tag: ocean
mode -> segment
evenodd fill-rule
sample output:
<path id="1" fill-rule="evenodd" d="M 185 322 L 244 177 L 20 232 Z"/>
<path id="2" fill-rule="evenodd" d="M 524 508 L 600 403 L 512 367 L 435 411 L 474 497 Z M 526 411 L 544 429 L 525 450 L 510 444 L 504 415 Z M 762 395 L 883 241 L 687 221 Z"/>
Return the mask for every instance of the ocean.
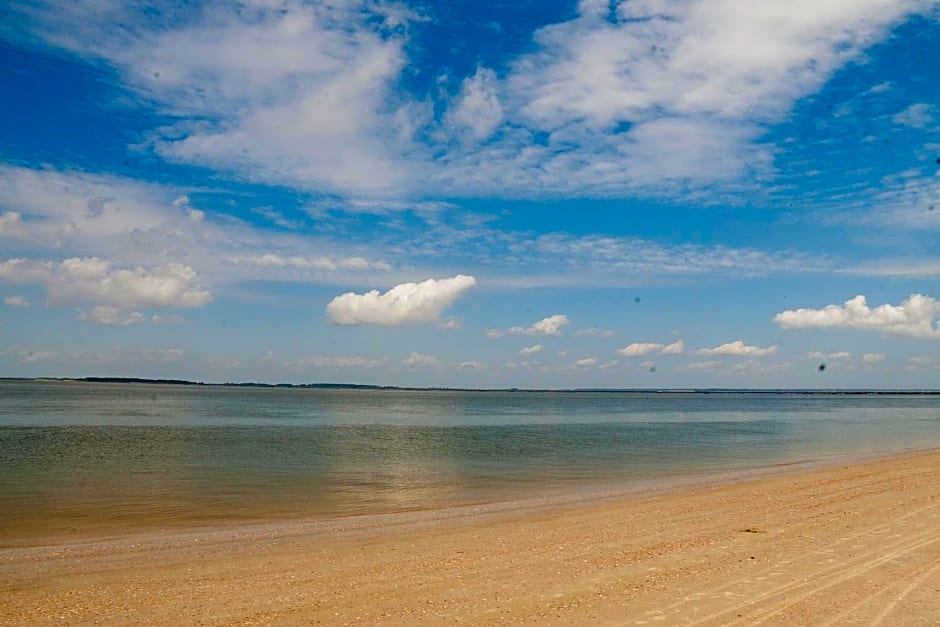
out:
<path id="1" fill-rule="evenodd" d="M 722 392 L 494 392 L 270 388 L 37 381 L 0 381 L 0 544 L 15 544 L 32 537 L 243 522 L 393 512 L 468 503 L 484 503 L 603 489 L 626 489 L 639 482 L 743 471 L 783 464 L 853 458 L 940 446 L 940 395 Z"/>

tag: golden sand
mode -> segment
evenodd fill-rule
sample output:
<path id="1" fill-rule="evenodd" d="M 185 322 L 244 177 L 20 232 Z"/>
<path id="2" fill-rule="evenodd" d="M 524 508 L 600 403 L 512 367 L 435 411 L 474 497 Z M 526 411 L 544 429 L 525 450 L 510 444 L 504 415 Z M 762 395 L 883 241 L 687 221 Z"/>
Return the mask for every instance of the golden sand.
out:
<path id="1" fill-rule="evenodd" d="M 838 467 L 822 468 L 711 486 L 566 503 L 464 508 L 324 521 L 139 535 L 0 550 L 0 624 L 422 624 L 473 623 L 677 625 L 684 624 L 842 625 L 847 624 L 940 625 L 940 451 L 929 451 Z"/>

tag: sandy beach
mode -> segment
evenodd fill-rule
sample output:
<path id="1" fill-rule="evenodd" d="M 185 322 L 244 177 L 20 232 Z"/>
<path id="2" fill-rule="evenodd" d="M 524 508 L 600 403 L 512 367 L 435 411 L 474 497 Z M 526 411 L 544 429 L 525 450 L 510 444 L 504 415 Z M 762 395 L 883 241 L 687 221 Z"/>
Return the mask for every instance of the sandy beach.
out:
<path id="1" fill-rule="evenodd" d="M 940 618 L 940 451 L 925 451 L 869 461 L 810 469 L 781 469 L 774 475 L 708 485 L 555 503 L 504 504 L 353 518 L 140 534 L 130 530 L 118 537 L 65 542 L 51 538 L 37 545 L 0 550 L 0 615 L 4 624 L 447 624 L 780 624 L 834 624 L 937 625 Z"/>

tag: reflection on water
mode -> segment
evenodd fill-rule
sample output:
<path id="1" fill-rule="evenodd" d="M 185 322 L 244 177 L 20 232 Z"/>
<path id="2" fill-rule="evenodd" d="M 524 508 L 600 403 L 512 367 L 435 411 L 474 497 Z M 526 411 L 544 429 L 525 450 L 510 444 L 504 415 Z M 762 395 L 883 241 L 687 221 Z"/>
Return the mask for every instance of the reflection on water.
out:
<path id="1" fill-rule="evenodd" d="M 924 396 L 831 396 L 730 394 L 494 393 L 268 389 L 35 382 L 0 382 L 0 508 L 4 513 L 4 536 L 128 524 L 156 526 L 261 518 L 362 513 L 551 493 L 579 486 L 763 465 L 832 455 L 899 450 L 940 444 L 940 398 Z"/>

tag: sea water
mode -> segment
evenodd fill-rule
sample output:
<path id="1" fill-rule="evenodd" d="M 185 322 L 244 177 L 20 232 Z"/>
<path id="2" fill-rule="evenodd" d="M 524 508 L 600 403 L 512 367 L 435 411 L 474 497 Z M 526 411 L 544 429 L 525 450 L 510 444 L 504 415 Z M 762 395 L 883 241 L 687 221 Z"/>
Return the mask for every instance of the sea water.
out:
<path id="1" fill-rule="evenodd" d="M 385 512 L 543 496 L 598 487 L 625 486 L 644 480 L 743 470 L 796 462 L 886 453 L 940 446 L 940 396 L 899 394 L 604 392 L 493 392 L 270 388 L 0 380 L 0 543 L 22 536 L 135 526 L 152 527 Z"/>

